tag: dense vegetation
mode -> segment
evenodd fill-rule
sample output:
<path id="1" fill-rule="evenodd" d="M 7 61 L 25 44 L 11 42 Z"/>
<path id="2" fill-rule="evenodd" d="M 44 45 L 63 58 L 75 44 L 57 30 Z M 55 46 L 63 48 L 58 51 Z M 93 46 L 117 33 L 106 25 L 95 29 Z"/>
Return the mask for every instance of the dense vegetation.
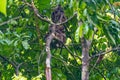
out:
<path id="1" fill-rule="evenodd" d="M 63 8 L 66 16 L 69 20 L 63 25 L 65 26 L 66 42 L 62 47 L 57 46 L 51 42 L 51 53 L 52 55 L 51 64 L 52 80 L 81 80 L 82 70 L 82 58 L 84 57 L 83 52 L 82 39 L 84 38 L 86 45 L 88 40 L 92 44 L 88 46 L 89 50 L 89 56 L 90 58 L 88 62 L 90 61 L 89 68 L 89 80 L 120 80 L 120 4 L 119 0 L 43 0 L 34 0 L 35 7 L 37 8 L 41 16 L 47 20 L 51 21 L 51 14 L 59 3 Z M 31 4 L 31 0 L 0 0 L 0 80 L 45 80 L 45 67 L 46 53 L 45 46 L 46 42 L 45 41 L 45 37 L 49 30 L 50 23 L 46 22 L 38 17 L 35 12 L 30 6 Z"/>

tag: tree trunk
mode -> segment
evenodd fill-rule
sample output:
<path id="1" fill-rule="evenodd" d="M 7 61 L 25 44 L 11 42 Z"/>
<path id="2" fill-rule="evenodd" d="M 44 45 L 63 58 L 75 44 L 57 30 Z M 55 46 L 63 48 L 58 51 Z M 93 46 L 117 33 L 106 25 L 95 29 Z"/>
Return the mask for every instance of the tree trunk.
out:
<path id="1" fill-rule="evenodd" d="M 89 58 L 89 52 L 90 42 L 86 40 L 83 38 L 81 39 L 82 45 L 82 75 L 81 80 L 89 80 L 89 61 L 90 63 Z"/>

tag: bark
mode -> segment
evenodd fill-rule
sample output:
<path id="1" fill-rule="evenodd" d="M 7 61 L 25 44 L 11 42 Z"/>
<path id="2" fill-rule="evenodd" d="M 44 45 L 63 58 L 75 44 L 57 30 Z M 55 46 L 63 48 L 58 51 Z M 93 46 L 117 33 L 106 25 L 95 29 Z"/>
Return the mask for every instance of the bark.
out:
<path id="1" fill-rule="evenodd" d="M 89 52 L 90 42 L 86 40 L 83 38 L 81 39 L 82 45 L 82 75 L 81 80 L 89 80 L 89 62 L 90 64 L 89 57 Z"/>
<path id="2" fill-rule="evenodd" d="M 52 34 L 47 37 L 46 46 L 47 57 L 46 58 L 46 80 L 52 80 L 51 75 L 51 65 L 50 67 L 51 59 L 51 55 L 50 46 L 51 42 L 53 39 L 53 35 Z"/>
<path id="3" fill-rule="evenodd" d="M 51 27 L 52 33 L 50 33 L 48 37 L 46 39 L 46 50 L 47 54 L 46 61 L 46 80 L 52 80 L 51 73 L 51 65 L 50 67 L 51 60 L 51 53 L 50 46 L 52 41 L 55 37 L 55 26 L 57 25 L 52 25 L 52 29 Z"/>

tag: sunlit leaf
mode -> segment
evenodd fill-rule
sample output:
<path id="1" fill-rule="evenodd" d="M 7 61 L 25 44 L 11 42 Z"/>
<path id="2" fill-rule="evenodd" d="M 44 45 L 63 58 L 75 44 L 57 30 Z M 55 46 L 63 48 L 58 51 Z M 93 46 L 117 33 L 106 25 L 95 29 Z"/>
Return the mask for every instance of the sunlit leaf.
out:
<path id="1" fill-rule="evenodd" d="M 87 9 L 84 9 L 83 14 L 85 16 L 87 16 L 88 12 L 87 14 Z"/>
<path id="2" fill-rule="evenodd" d="M 82 27 L 83 26 L 79 26 L 76 31 L 75 34 L 75 38 L 76 42 L 79 42 L 79 38 L 80 38 L 82 34 L 82 29 L 81 31 Z"/>
<path id="3" fill-rule="evenodd" d="M 19 73 L 19 75 L 15 75 L 14 73 L 14 77 L 13 75 L 12 80 L 26 80 L 28 79 L 21 74 L 23 73 Z"/>
<path id="4" fill-rule="evenodd" d="M 70 0 L 69 8 L 71 9 L 72 6 L 73 8 L 73 0 Z"/>
<path id="5" fill-rule="evenodd" d="M 71 43 L 71 39 L 69 38 L 67 38 L 66 43 L 66 45 L 69 45 Z"/>
<path id="6" fill-rule="evenodd" d="M 86 5 L 85 1 L 84 3 L 83 1 L 80 6 L 80 10 L 83 9 L 81 10 L 85 9 Z"/>
<path id="7" fill-rule="evenodd" d="M 1 12 L 6 16 L 7 15 L 6 12 L 6 8 L 7 0 L 0 0 L 0 12 Z"/>
<path id="8" fill-rule="evenodd" d="M 76 42 L 79 42 L 80 35 L 79 37 L 80 31 L 80 26 L 79 26 L 76 31 L 75 34 L 75 38 Z"/>
<path id="9" fill-rule="evenodd" d="M 108 21 L 100 16 L 97 16 L 98 19 L 102 21 L 106 22 Z"/>
<path id="10" fill-rule="evenodd" d="M 94 32 L 93 30 L 89 29 L 88 31 L 88 35 L 87 33 L 89 40 L 92 40 Z"/>
<path id="11" fill-rule="evenodd" d="M 23 40 L 25 41 L 22 41 L 22 44 L 25 49 L 29 49 L 30 47 L 30 45 L 29 45 L 27 40 Z"/>
<path id="12" fill-rule="evenodd" d="M 15 25 L 17 24 L 17 21 L 15 20 L 11 20 L 10 24 Z"/>

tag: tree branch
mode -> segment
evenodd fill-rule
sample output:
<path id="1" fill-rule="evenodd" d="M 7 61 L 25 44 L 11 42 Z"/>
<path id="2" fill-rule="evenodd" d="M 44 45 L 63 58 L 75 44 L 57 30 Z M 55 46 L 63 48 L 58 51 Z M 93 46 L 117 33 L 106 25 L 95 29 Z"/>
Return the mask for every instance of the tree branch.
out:
<path id="1" fill-rule="evenodd" d="M 51 41 L 52 41 L 54 37 L 53 37 L 51 33 L 47 38 L 46 45 L 46 50 L 47 54 L 46 61 L 46 80 L 51 80 L 51 65 L 50 67 L 51 59 L 51 52 L 50 47 Z"/>
<path id="2" fill-rule="evenodd" d="M 100 75 L 105 79 L 103 80 L 106 80 L 106 78 L 102 72 L 96 67 L 93 66 L 95 65 L 92 65 L 90 64 L 91 67 L 94 67 L 95 71 L 96 69 Z"/>
<path id="3" fill-rule="evenodd" d="M 72 16 L 68 19 L 63 22 L 55 24 L 57 25 L 61 25 L 66 23 L 76 16 L 77 16 L 77 15 L 76 11 L 73 15 L 74 16 Z"/>
<path id="4" fill-rule="evenodd" d="M 87 40 L 83 37 L 81 40 L 82 50 L 82 68 L 81 75 L 82 73 L 81 80 L 88 80 L 89 78 L 89 66 L 90 64 L 89 57 L 90 59 L 89 55 L 89 51 L 91 44 L 91 42 Z"/>
<path id="5" fill-rule="evenodd" d="M 13 18 L 7 21 L 0 23 L 0 26 L 2 26 L 9 23 L 13 20 L 16 20 L 20 18 L 20 16 Z"/>
<path id="6" fill-rule="evenodd" d="M 99 53 L 92 56 L 91 57 L 90 59 L 98 56 L 103 55 L 110 52 L 118 50 L 120 50 L 120 46 L 113 48 L 106 51 L 103 51 Z"/>
<path id="7" fill-rule="evenodd" d="M 28 3 L 24 0 L 24 3 L 33 9 L 34 12 L 37 17 L 41 20 L 50 24 L 59 25 L 65 24 L 66 23 L 76 16 L 77 16 L 77 15 L 76 11 L 73 15 L 74 16 L 72 16 L 68 19 L 63 22 L 59 23 L 55 23 L 50 20 L 52 19 L 42 17 L 39 13 L 38 9 L 35 7 L 34 2 L 35 1 L 31 0 L 31 4 Z"/>
<path id="8" fill-rule="evenodd" d="M 50 24 L 54 24 L 50 19 L 42 17 L 39 13 L 38 9 L 35 7 L 34 2 L 35 1 L 31 0 L 31 6 L 29 3 L 25 3 L 29 5 L 28 6 L 32 7 L 33 10 L 36 16 L 41 20 Z"/>
<path id="9" fill-rule="evenodd" d="M 0 58 L 1 58 L 5 61 L 12 65 L 15 69 L 16 67 L 15 63 L 9 60 L 5 57 L 1 55 L 0 54 Z"/>
<path id="10" fill-rule="evenodd" d="M 57 25 L 53 25 L 52 29 L 51 27 L 52 31 L 48 36 L 46 39 L 46 50 L 47 54 L 46 61 L 46 80 L 52 80 L 51 75 L 51 64 L 50 66 L 51 60 L 51 54 L 50 45 L 52 41 L 55 37 L 54 38 L 55 34 L 55 29 L 56 31 L 55 26 Z"/>
<path id="11" fill-rule="evenodd" d="M 14 63 L 14 62 L 9 60 L 5 57 L 1 55 L 0 54 L 0 58 L 1 58 L 5 61 L 12 65 L 14 67 L 16 75 L 18 76 L 19 74 L 19 70 L 20 66 L 24 63 L 23 62 L 19 64 L 18 65 Z"/>
<path id="12" fill-rule="evenodd" d="M 16 66 L 16 69 L 15 69 L 17 77 L 19 74 L 19 69 L 23 63 L 23 62 L 17 65 L 19 66 Z"/>
<path id="13" fill-rule="evenodd" d="M 75 80 L 76 80 L 75 76 L 74 75 L 71 71 L 67 66 L 67 63 L 63 60 L 60 58 L 58 58 L 54 56 L 51 56 L 57 60 L 61 61 L 66 68 L 69 73 L 71 74 L 74 79 Z M 75 68 L 80 68 L 78 67 L 77 67 L 71 64 L 68 64 Z"/>

